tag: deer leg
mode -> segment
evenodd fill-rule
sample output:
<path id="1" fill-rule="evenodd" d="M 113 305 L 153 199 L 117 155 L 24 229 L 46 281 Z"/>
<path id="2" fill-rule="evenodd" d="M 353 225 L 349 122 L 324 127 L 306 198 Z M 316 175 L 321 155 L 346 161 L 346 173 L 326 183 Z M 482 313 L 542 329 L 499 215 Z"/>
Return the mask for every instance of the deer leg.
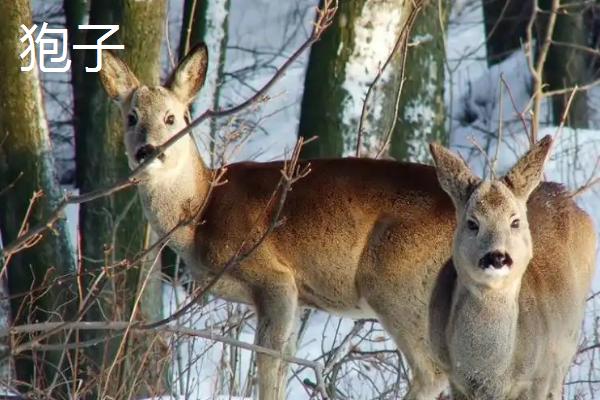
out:
<path id="1" fill-rule="evenodd" d="M 295 328 L 298 309 L 298 292 L 293 278 L 289 276 L 278 276 L 257 290 L 255 301 L 258 319 L 258 327 L 255 340 L 257 345 L 273 349 L 284 355 L 291 355 L 295 348 Z M 259 353 L 257 357 L 257 364 L 259 380 L 259 400 L 285 400 L 287 365 L 281 358 Z"/>
<path id="2" fill-rule="evenodd" d="M 384 307 L 375 310 L 379 317 L 381 323 L 385 329 L 392 337 L 400 351 L 404 354 L 410 366 L 412 373 L 412 378 L 410 382 L 410 388 L 404 400 L 432 400 L 437 399 L 439 395 L 448 384 L 446 376 L 432 359 L 429 350 L 426 345 L 425 341 L 411 335 L 404 334 L 407 328 L 403 326 L 406 321 L 406 315 L 402 316 L 397 314 L 393 307 Z M 399 306 L 396 310 L 402 310 Z"/>
<path id="3" fill-rule="evenodd" d="M 455 386 L 451 384 L 450 387 L 451 398 L 454 400 L 469 400 L 469 397 L 464 394 Z"/>
<path id="4" fill-rule="evenodd" d="M 435 400 L 448 383 L 446 375 L 434 359 L 434 354 L 429 344 L 428 336 L 429 312 L 429 302 L 439 268 L 436 264 L 427 265 L 415 264 L 415 260 L 407 255 L 411 254 L 412 249 L 422 246 L 419 237 L 412 234 L 410 225 L 405 225 L 393 220 L 383 219 L 374 226 L 365 251 L 362 256 L 361 263 L 356 279 L 360 293 L 373 310 L 386 331 L 392 338 L 409 363 L 412 374 L 409 391 L 404 398 L 408 400 Z"/>
<path id="5" fill-rule="evenodd" d="M 376 313 L 380 322 L 388 333 L 394 340 L 398 348 L 407 359 L 412 373 L 409 390 L 404 400 L 435 400 L 448 384 L 447 377 L 434 360 L 425 337 L 427 330 L 426 320 L 427 315 L 417 315 L 407 307 L 408 301 L 398 300 L 389 295 L 398 289 L 381 286 L 378 290 L 369 291 L 365 294 L 368 302 Z"/>
<path id="6" fill-rule="evenodd" d="M 546 384 L 543 392 L 540 390 L 534 391 L 531 397 L 532 400 L 559 400 L 563 398 L 563 381 L 566 374 L 565 368 L 558 368 L 558 370 L 553 377 Z"/>
<path id="7" fill-rule="evenodd" d="M 408 352 L 405 353 L 412 370 L 412 377 L 409 390 L 405 397 L 405 400 L 432 400 L 437 399 L 439 395 L 446 386 L 447 382 L 445 374 L 438 370 L 436 365 L 426 356 L 422 355 L 425 352 L 411 352 L 411 357 L 408 356 Z"/>

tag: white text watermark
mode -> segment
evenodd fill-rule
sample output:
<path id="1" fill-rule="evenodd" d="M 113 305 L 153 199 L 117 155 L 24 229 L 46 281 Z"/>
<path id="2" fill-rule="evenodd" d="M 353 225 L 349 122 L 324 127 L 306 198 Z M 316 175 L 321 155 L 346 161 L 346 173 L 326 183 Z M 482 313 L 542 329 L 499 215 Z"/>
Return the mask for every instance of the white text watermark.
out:
<path id="1" fill-rule="evenodd" d="M 68 57 L 68 31 L 64 28 L 48 28 L 48 24 L 44 22 L 36 36 L 38 27 L 35 23 L 31 28 L 21 25 L 24 34 L 20 39 L 20 43 L 27 43 L 27 47 L 20 55 L 21 60 L 29 56 L 29 64 L 21 67 L 21 71 L 31 71 L 34 67 L 37 58 L 42 72 L 65 72 L 69 70 L 71 66 L 71 61 Z M 91 25 L 87 24 L 77 26 L 81 30 L 106 30 L 106 33 L 99 37 L 95 44 L 86 45 L 82 44 L 73 44 L 73 50 L 86 50 L 84 49 L 96 50 L 96 65 L 93 67 L 85 67 L 86 72 L 98 72 L 102 66 L 102 58 L 101 54 L 102 50 L 113 49 L 124 49 L 124 45 L 111 45 L 102 43 L 119 30 L 119 25 Z M 38 56 L 36 59 L 36 43 L 38 46 Z M 48 65 L 48 60 L 53 65 Z"/>

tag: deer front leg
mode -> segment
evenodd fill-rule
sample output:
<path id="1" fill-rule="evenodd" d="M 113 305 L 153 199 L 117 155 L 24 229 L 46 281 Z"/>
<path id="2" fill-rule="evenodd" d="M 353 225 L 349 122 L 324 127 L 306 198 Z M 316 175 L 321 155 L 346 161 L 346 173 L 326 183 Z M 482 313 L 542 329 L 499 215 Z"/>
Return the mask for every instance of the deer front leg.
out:
<path id="1" fill-rule="evenodd" d="M 452 400 L 471 400 L 466 395 L 461 392 L 455 385 L 451 384 L 450 385 L 450 391 Z"/>
<path id="2" fill-rule="evenodd" d="M 258 319 L 258 327 L 255 339 L 255 344 L 278 351 L 283 355 L 292 355 L 295 349 L 295 329 L 298 310 L 298 292 L 292 277 L 280 275 L 263 286 L 256 295 L 256 307 Z M 278 358 L 258 353 L 257 362 L 259 382 L 259 400 L 285 400 L 287 363 Z"/>

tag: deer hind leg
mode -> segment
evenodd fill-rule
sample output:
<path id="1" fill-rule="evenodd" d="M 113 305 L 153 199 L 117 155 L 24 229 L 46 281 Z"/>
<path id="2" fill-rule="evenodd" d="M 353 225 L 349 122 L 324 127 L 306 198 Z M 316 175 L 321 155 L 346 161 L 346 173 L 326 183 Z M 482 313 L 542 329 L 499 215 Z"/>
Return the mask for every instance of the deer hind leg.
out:
<path id="1" fill-rule="evenodd" d="M 296 321 L 298 314 L 298 292 L 293 278 L 286 274 L 280 273 L 256 290 L 255 302 L 258 319 L 258 326 L 255 341 L 257 345 L 273 349 L 284 355 L 291 356 L 295 350 L 296 332 Z M 257 364 L 259 380 L 259 400 L 281 400 L 285 399 L 287 364 L 280 358 L 258 353 L 257 358 Z"/>

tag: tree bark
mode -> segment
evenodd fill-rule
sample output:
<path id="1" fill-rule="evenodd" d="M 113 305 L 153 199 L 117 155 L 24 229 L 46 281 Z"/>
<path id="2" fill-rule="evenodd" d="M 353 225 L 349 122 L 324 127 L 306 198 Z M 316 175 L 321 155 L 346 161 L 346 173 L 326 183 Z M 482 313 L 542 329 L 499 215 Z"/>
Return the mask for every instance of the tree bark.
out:
<path id="1" fill-rule="evenodd" d="M 20 68 L 29 64 L 29 57 L 22 61 L 18 55 L 28 46 L 18 40 L 24 35 L 19 25 L 32 26 L 30 5 L 28 0 L 15 0 L 3 3 L 3 11 L 0 17 L 0 86 L 0 184 L 0 204 L 0 229 L 4 243 L 9 243 L 16 239 L 24 220 L 31 226 L 43 223 L 57 206 L 61 198 L 61 191 L 55 174 L 54 163 L 37 67 L 29 72 L 22 72 Z M 8 288 L 12 296 L 11 305 L 14 324 L 59 319 L 64 311 L 69 294 L 65 287 L 61 287 L 53 281 L 58 276 L 73 273 L 75 266 L 73 249 L 68 237 L 65 220 L 59 220 L 51 233 L 47 234 L 33 246 L 14 255 L 8 263 Z M 35 389 L 46 390 L 59 366 L 56 354 L 37 354 L 48 362 L 43 368 L 35 369 L 30 352 L 16 358 L 17 379 L 27 384 L 36 384 Z M 44 195 L 33 203 L 31 214 L 27 218 L 27 209 L 35 191 L 42 191 Z M 52 283 L 47 290 L 42 287 Z"/>
<path id="2" fill-rule="evenodd" d="M 561 5 L 566 12 L 558 12 L 552 37 L 553 43 L 550 47 L 543 70 L 544 80 L 547 85 L 546 91 L 550 91 L 584 85 L 589 81 L 591 75 L 587 65 L 589 56 L 583 51 L 572 46 L 586 47 L 588 33 L 584 20 L 584 4 L 579 0 L 562 0 Z M 566 118 L 565 125 L 575 128 L 585 128 L 589 126 L 587 98 L 586 92 L 577 92 L 574 97 Z M 559 125 L 565 110 L 570 92 L 552 97 L 552 121 L 553 125 Z M 539 5 L 542 10 L 551 10 L 551 0 L 541 0 Z M 538 43 L 542 40 L 545 29 L 544 22 L 546 18 L 540 18 L 541 25 Z"/>
<path id="3" fill-rule="evenodd" d="M 484 19 L 484 23 L 486 38 L 487 60 L 489 66 L 499 63 L 506 59 L 511 53 L 519 49 L 526 38 L 527 25 L 531 16 L 533 4 L 535 0 L 482 0 Z"/>
<path id="4" fill-rule="evenodd" d="M 392 125 L 398 97 L 389 94 L 389 87 L 399 87 L 401 72 L 401 56 L 395 56 L 372 89 L 364 113 L 362 109 L 367 92 L 392 51 L 401 32 L 405 29 L 408 16 L 422 2 L 409 0 L 358 0 L 340 2 L 337 13 L 332 24 L 321 39 L 313 45 L 309 59 L 302 102 L 299 130 L 299 135 L 306 137 L 319 136 L 318 140 L 305 146 L 302 154 L 304 158 L 316 158 L 356 154 L 358 130 L 362 124 L 362 144 L 359 149 L 361 154 L 373 155 L 384 145 L 385 133 Z"/>
<path id="5" fill-rule="evenodd" d="M 75 89 L 80 95 L 75 97 L 80 116 L 76 134 L 77 185 L 84 192 L 109 185 L 129 173 L 123 141 L 122 119 L 118 110 L 107 98 L 96 75 L 87 73 L 79 89 Z M 104 265 L 111 265 L 119 261 L 132 258 L 144 248 L 147 236 L 147 226 L 136 190 L 128 190 L 82 205 L 80 212 L 81 241 L 85 270 L 93 278 Z M 159 84 L 160 49 L 166 13 L 166 0 L 137 1 L 133 0 L 96 1 L 91 2 L 90 24 L 119 24 L 121 30 L 107 42 L 126 46 L 119 54 L 144 85 Z M 106 396 L 126 397 L 133 393 L 137 396 L 162 394 L 167 386 L 165 371 L 159 367 L 165 363 L 161 341 L 148 335 L 129 335 L 121 347 L 121 339 L 111 341 L 105 346 L 98 346 L 87 354 L 93 363 L 92 371 L 112 370 L 110 375 L 102 374 L 95 390 Z M 162 315 L 160 268 L 153 268 L 153 262 L 145 262 L 124 271 L 119 269 L 105 287 L 98 307 L 91 310 L 86 318 L 96 320 L 106 318 L 120 320 L 131 318 L 136 297 L 142 296 L 133 318 L 147 321 L 159 319 Z M 94 66 L 96 61 L 96 51 L 88 50 L 85 55 L 85 65 Z M 86 43 L 93 44 L 102 32 L 88 31 Z M 149 279 L 144 291 L 140 293 L 141 286 L 148 275 Z"/>
<path id="6" fill-rule="evenodd" d="M 449 3 L 444 2 L 431 1 L 424 5 L 412 28 L 410 41 L 414 46 L 409 47 L 406 54 L 405 79 L 399 103 L 397 120 L 392 136 L 389 154 L 397 160 L 417 162 L 425 162 L 430 159 L 428 145 L 432 140 L 447 144 L 449 140 L 446 125 L 444 96 L 445 74 L 445 44 L 444 35 L 447 30 Z M 389 96 L 395 95 L 391 92 Z M 442 6 L 441 10 L 438 5 Z"/>

